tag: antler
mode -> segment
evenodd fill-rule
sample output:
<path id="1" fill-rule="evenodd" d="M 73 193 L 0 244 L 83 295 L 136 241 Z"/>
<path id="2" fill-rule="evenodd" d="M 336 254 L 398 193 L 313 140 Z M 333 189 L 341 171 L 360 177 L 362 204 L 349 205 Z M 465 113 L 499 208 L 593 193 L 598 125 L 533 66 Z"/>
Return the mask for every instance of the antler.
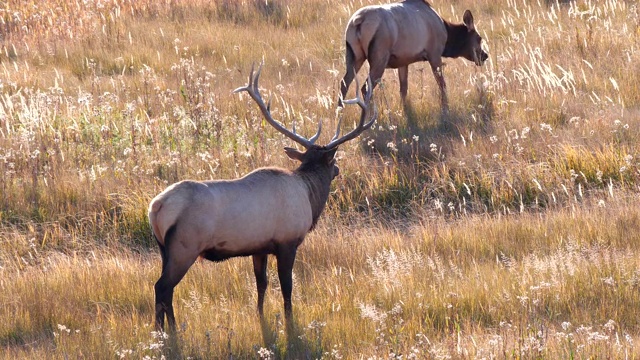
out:
<path id="1" fill-rule="evenodd" d="M 325 147 L 328 149 L 334 148 L 345 142 L 355 138 L 361 134 L 364 131 L 370 128 L 376 120 L 378 115 L 375 101 L 373 104 L 373 114 L 370 120 L 365 123 L 372 98 L 373 90 L 371 78 L 367 77 L 367 91 L 362 100 L 360 86 L 356 77 L 356 98 L 347 100 L 343 100 L 343 104 L 358 104 L 362 110 L 360 119 L 358 125 L 351 131 L 345 135 L 339 138 L 341 129 L 342 116 L 340 117 L 335 135 L 329 143 Z"/>
<path id="2" fill-rule="evenodd" d="M 309 139 L 307 139 L 295 133 L 295 124 L 293 127 L 293 131 L 290 131 L 277 121 L 272 118 L 270 111 L 270 107 L 271 101 L 266 106 L 259 92 L 258 83 L 262 65 L 261 63 L 254 77 L 254 66 L 253 64 L 249 77 L 248 85 L 234 89 L 233 93 L 237 93 L 242 91 L 246 91 L 259 107 L 266 121 L 284 135 L 306 148 L 312 147 L 317 139 L 319 138 L 322 127 L 321 122 L 319 124 L 317 133 Z"/>

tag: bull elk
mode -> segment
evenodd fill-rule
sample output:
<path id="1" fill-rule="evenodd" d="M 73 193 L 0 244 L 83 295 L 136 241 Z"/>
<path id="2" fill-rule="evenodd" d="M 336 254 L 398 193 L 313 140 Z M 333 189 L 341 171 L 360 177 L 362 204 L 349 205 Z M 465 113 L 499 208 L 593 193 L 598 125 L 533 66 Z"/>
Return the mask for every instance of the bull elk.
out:
<path id="1" fill-rule="evenodd" d="M 157 330 L 164 330 L 165 313 L 171 330 L 175 331 L 175 318 L 172 303 L 174 289 L 199 256 L 215 262 L 238 256 L 252 256 L 258 294 L 257 310 L 262 319 L 264 298 L 268 283 L 267 276 L 267 258 L 269 254 L 275 255 L 284 304 L 285 316 L 289 324 L 292 313 L 292 270 L 297 250 L 308 232 L 312 230 L 324 208 L 329 195 L 331 182 L 339 173 L 334 156 L 339 145 L 355 138 L 372 126 L 378 116 L 374 104 L 371 118 L 367 121 L 372 91 L 367 92 L 363 100 L 360 93 L 353 99 L 343 101 L 348 104 L 357 104 L 361 109 L 361 115 L 356 127 L 344 136 L 340 136 L 341 121 L 338 123 L 335 135 L 326 146 L 314 145 L 321 132 L 321 122 L 316 134 L 308 139 L 290 131 L 271 117 L 270 105 L 265 105 L 259 92 L 258 84 L 261 66 L 255 74 L 252 67 L 248 85 L 235 89 L 234 93 L 246 91 L 257 104 L 265 120 L 278 131 L 305 148 L 305 153 L 285 146 L 284 152 L 291 158 L 302 163 L 294 171 L 273 167 L 259 168 L 241 178 L 232 180 L 182 181 L 171 185 L 152 200 L 149 206 L 148 215 L 153 234 L 159 246 L 162 260 L 162 273 L 155 285 L 155 322 Z"/>
<path id="2" fill-rule="evenodd" d="M 341 95 L 338 101 L 338 107 L 342 107 L 342 100 L 346 95 L 348 88 L 366 59 L 370 67 L 369 77 L 373 80 L 373 88 L 381 78 L 386 68 L 397 68 L 400 86 L 401 100 L 406 100 L 408 85 L 408 65 L 420 61 L 428 61 L 440 90 L 442 112 L 448 112 L 448 102 L 446 92 L 446 84 L 443 76 L 442 65 L 442 57 L 454 58 L 462 57 L 481 66 L 488 57 L 481 47 L 482 38 L 475 29 L 473 16 L 467 9 L 463 16 L 463 24 L 454 24 L 442 19 L 426 0 L 407 0 L 402 2 L 380 5 L 365 6 L 354 13 L 347 24 L 345 35 L 346 43 L 346 72 L 341 82 Z"/>

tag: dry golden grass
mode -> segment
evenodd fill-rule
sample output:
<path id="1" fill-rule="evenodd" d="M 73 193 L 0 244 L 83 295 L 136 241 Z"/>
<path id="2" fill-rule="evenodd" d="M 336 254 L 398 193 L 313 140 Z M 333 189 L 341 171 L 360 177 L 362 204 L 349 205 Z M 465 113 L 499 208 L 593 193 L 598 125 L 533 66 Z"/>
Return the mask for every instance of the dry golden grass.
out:
<path id="1" fill-rule="evenodd" d="M 445 69 L 451 107 L 451 116 L 441 119 L 436 87 L 426 63 L 410 67 L 409 105 L 401 106 L 394 71 L 388 71 L 375 95 L 381 114 L 377 126 L 362 138 L 340 147 L 340 174 L 319 225 L 301 247 L 294 271 L 294 311 L 297 327 L 289 339 L 284 333 L 281 298 L 273 261 L 264 324 L 257 320 L 255 284 L 248 259 L 196 264 L 175 291 L 179 337 L 170 339 L 153 332 L 153 285 L 159 275 L 160 259 L 147 227 L 146 206 L 151 198 L 169 184 L 182 179 L 234 178 L 264 164 L 292 168 L 280 149 L 290 143 L 262 122 L 256 106 L 246 97 L 231 94 L 231 90 L 245 83 L 251 64 L 265 61 L 261 84 L 272 97 L 274 116 L 290 126 L 296 120 L 300 133 L 310 134 L 322 118 L 327 129 L 335 125 L 335 102 L 343 69 L 343 29 L 351 12 L 374 1 L 217 0 L 58 2 L 11 1 L 0 4 L 0 320 L 0 358 L 346 358 L 517 358 L 640 358 L 639 337 L 640 212 L 637 208 L 640 148 L 640 10 L 636 2 L 618 0 L 433 2 L 443 17 L 457 22 L 465 9 L 471 8 L 491 59 L 481 69 L 461 60 L 448 60 Z M 357 119 L 356 109 L 346 108 L 346 119 Z"/>

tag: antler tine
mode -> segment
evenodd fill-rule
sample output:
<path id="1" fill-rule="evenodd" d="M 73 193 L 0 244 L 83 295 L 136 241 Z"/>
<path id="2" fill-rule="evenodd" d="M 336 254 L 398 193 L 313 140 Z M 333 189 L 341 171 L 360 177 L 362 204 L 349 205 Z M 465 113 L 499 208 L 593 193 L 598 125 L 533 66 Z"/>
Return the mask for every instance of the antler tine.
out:
<path id="1" fill-rule="evenodd" d="M 370 120 L 365 123 L 372 98 L 372 81 L 369 76 L 367 79 L 367 90 L 363 101 L 358 81 L 356 80 L 356 98 L 347 100 L 343 100 L 343 104 L 358 104 L 362 110 L 360 119 L 357 126 L 351 131 L 342 137 L 338 138 L 341 126 L 342 118 L 339 119 L 338 128 L 334 137 L 326 147 L 327 148 L 333 148 L 360 135 L 364 131 L 370 128 L 374 124 L 377 119 L 378 114 L 375 102 L 373 104 L 373 114 Z"/>
<path id="2" fill-rule="evenodd" d="M 318 131 L 310 138 L 308 140 L 311 144 L 315 144 L 315 141 L 319 138 L 322 128 L 322 120 L 320 120 L 318 126 Z M 292 126 L 292 131 L 294 135 L 299 136 L 296 131 L 296 125 L 295 120 Z"/>
<path id="3" fill-rule="evenodd" d="M 359 83 L 358 79 L 356 78 L 355 77 L 356 87 L 356 98 L 352 99 L 343 100 L 343 103 L 348 104 L 358 104 L 361 108 L 365 108 L 366 106 L 361 97 L 362 93 Z M 372 84 L 370 77 L 367 77 L 367 82 L 366 80 L 368 90 L 365 95 L 366 98 L 365 101 L 369 101 L 371 97 L 372 93 L 373 92 L 369 90 L 372 89 L 371 83 Z"/>
<path id="4" fill-rule="evenodd" d="M 254 66 L 253 64 L 249 76 L 249 80 L 247 85 L 235 89 L 232 93 L 236 93 L 246 91 L 259 107 L 263 116 L 266 121 L 282 134 L 306 148 L 312 147 L 319 136 L 321 131 L 321 122 L 317 132 L 312 138 L 307 139 L 295 133 L 295 127 L 293 132 L 289 130 L 277 121 L 272 118 L 270 111 L 271 100 L 266 106 L 260 94 L 258 83 L 263 63 L 261 63 L 254 77 Z"/>
<path id="5" fill-rule="evenodd" d="M 250 93 L 250 94 L 255 90 L 256 93 L 258 98 L 260 98 L 259 91 L 257 91 L 257 87 L 258 81 L 260 75 L 262 64 L 260 66 L 256 77 L 254 77 L 255 63 L 252 66 L 249 76 L 248 84 L 244 86 L 236 88 L 232 93 L 237 93 L 242 91 L 246 91 Z M 254 89 L 252 89 L 252 85 L 253 87 Z"/>
<path id="6" fill-rule="evenodd" d="M 315 144 L 315 141 L 319 138 L 322 128 L 322 121 L 320 118 L 318 125 L 318 129 L 315 135 L 308 139 L 311 144 Z"/>
<path id="7" fill-rule="evenodd" d="M 332 139 L 331 139 L 330 143 L 338 139 L 340 135 L 341 130 L 342 118 L 343 120 L 342 116 L 338 119 L 338 123 L 336 128 L 336 132 Z"/>
<path id="8" fill-rule="evenodd" d="M 338 120 L 338 123 L 336 128 L 336 132 L 332 139 L 331 138 L 330 144 L 339 138 L 341 130 L 341 126 L 343 117 L 341 115 Z M 360 91 L 360 87 L 359 82 L 357 77 L 355 78 L 356 86 L 356 99 L 358 96 L 358 92 Z M 348 100 L 344 100 L 341 94 L 340 96 L 340 101 L 343 105 L 348 103 L 352 103 L 354 99 Z"/>

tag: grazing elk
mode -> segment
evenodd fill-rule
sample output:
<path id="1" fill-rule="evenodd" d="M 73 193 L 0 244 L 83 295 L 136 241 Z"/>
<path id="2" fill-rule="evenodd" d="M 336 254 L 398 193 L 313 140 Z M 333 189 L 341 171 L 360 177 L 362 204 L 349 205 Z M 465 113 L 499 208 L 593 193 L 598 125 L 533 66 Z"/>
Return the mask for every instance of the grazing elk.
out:
<path id="1" fill-rule="evenodd" d="M 324 208 L 330 192 L 330 184 L 339 171 L 334 156 L 339 145 L 358 136 L 375 122 L 377 115 L 374 104 L 371 119 L 367 120 L 372 91 L 367 92 L 363 99 L 358 93 L 355 99 L 344 101 L 349 104 L 358 104 L 361 108 L 361 115 L 357 127 L 340 138 L 340 121 L 334 137 L 326 146 L 314 145 L 321 132 L 321 126 L 312 138 L 307 139 L 285 128 L 271 116 L 270 105 L 265 105 L 259 92 L 258 83 L 261 67 L 255 75 L 252 67 L 248 85 L 238 88 L 234 92 L 246 91 L 257 104 L 265 120 L 282 134 L 306 148 L 305 152 L 286 147 L 285 152 L 290 158 L 301 162 L 300 166 L 294 171 L 272 167 L 257 169 L 241 178 L 233 180 L 183 181 L 170 186 L 151 201 L 148 211 L 148 215 L 153 234 L 159 246 L 162 258 L 162 273 L 155 286 L 156 311 L 155 318 L 157 330 L 163 330 L 165 313 L 171 330 L 175 332 L 175 320 L 172 302 L 174 289 L 199 256 L 215 262 L 238 256 L 252 256 L 258 294 L 258 313 L 262 317 L 265 292 L 267 287 L 267 255 L 272 254 L 276 256 L 286 319 L 289 324 L 291 316 L 292 270 L 297 249 L 308 232 L 312 230 Z"/>
<path id="2" fill-rule="evenodd" d="M 463 24 L 453 24 L 441 18 L 426 0 L 408 0 L 397 3 L 367 6 L 360 9 L 353 14 L 346 27 L 346 72 L 341 82 L 341 96 L 338 101 L 338 106 L 342 107 L 341 99 L 345 97 L 349 86 L 365 61 L 368 60 L 370 68 L 369 76 L 375 86 L 382 76 L 386 68 L 397 68 L 400 86 L 400 92 L 403 102 L 406 97 L 408 85 L 408 65 L 420 61 L 428 61 L 440 90 L 442 112 L 448 112 L 448 105 L 445 82 L 442 69 L 442 57 L 456 58 L 463 57 L 479 66 L 489 57 L 481 48 L 482 39 L 475 29 L 473 17 L 470 11 L 466 10 L 463 16 Z"/>

